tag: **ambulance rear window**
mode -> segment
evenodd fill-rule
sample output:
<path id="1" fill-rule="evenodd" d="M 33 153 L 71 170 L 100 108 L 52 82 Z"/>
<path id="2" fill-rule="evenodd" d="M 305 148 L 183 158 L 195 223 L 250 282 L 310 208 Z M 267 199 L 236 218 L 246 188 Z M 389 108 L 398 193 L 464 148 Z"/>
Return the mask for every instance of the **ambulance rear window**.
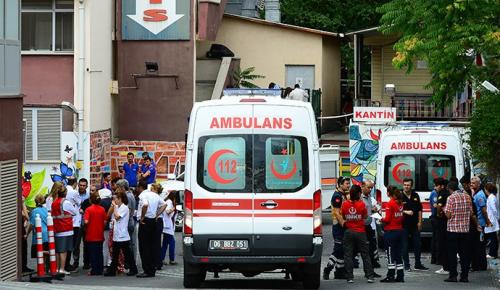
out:
<path id="1" fill-rule="evenodd" d="M 277 192 L 294 192 L 303 188 L 309 184 L 308 155 L 307 138 L 298 136 L 266 135 L 219 135 L 217 136 L 204 136 L 199 139 L 197 169 L 197 181 L 200 186 L 209 191 L 214 192 L 268 193 Z"/>
<path id="2" fill-rule="evenodd" d="M 251 187 L 250 176 L 250 171 L 247 165 L 248 160 L 247 156 L 248 152 L 248 136 L 215 136 L 213 137 L 204 137 L 200 139 L 199 153 L 200 163 L 203 162 L 202 168 L 199 167 L 198 174 L 198 183 L 203 187 L 208 190 L 216 192 L 222 191 L 241 192 L 249 192 Z"/>
<path id="3" fill-rule="evenodd" d="M 448 155 L 418 154 L 408 154 L 404 155 L 390 155 L 385 158 L 384 182 L 385 186 L 391 185 L 402 188 L 404 178 L 410 178 L 414 180 L 415 190 L 426 191 L 431 191 L 433 188 L 433 183 L 434 179 L 440 177 L 448 180 L 456 174 L 455 161 L 454 156 Z"/>
<path id="4" fill-rule="evenodd" d="M 294 192 L 308 185 L 309 179 L 307 147 L 307 142 L 306 138 L 297 136 L 254 135 L 254 174 L 255 192 L 261 193 L 270 192 Z"/>

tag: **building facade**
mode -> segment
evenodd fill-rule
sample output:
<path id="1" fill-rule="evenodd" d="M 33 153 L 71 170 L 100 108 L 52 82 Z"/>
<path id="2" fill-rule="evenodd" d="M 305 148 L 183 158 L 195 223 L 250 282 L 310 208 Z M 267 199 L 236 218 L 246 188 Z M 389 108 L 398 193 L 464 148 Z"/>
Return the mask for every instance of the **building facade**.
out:
<path id="1" fill-rule="evenodd" d="M 311 78 L 306 80 L 312 89 L 323 89 L 323 111 L 339 111 L 340 83 L 338 76 L 340 56 L 337 34 L 290 27 L 282 24 L 271 25 L 272 21 L 243 19 L 223 14 L 230 0 L 160 0 L 141 5 L 135 0 L 94 1 L 86 0 L 22 0 L 23 39 L 22 44 L 23 92 L 26 96 L 24 115 L 30 125 L 26 145 L 28 156 L 25 168 L 43 179 L 44 183 L 29 195 L 30 200 L 39 192 L 46 192 L 51 186 L 54 174 L 65 178 L 69 174 L 89 178 L 92 184 L 100 185 L 102 173 L 107 172 L 118 177 L 128 152 L 134 153 L 138 161 L 145 151 L 157 164 L 158 180 L 166 179 L 178 162 L 184 164 L 185 136 L 187 131 L 190 111 L 195 101 L 220 97 L 223 88 L 231 85 L 232 77 L 238 65 L 244 66 L 259 61 L 256 68 L 262 68 L 268 79 L 258 85 L 267 87 L 268 82 L 273 81 L 283 86 L 295 84 L 298 78 L 293 76 L 294 70 L 303 68 L 311 72 Z M 280 33 L 288 33 L 301 47 L 291 49 L 283 61 L 276 63 L 278 56 L 255 54 L 236 45 L 241 34 L 230 27 L 231 23 L 248 32 L 263 27 L 260 39 L 270 36 L 276 40 L 261 49 L 281 51 Z M 236 47 L 237 56 L 226 58 L 207 58 L 203 56 L 214 42 Z M 277 10 L 277 1 L 270 1 L 269 11 Z M 257 9 L 244 1 L 248 13 Z M 307 56 L 297 49 L 314 51 Z M 278 69 L 273 68 L 274 64 L 280 64 Z M 280 20 L 275 14 L 271 19 Z M 287 69 L 290 73 L 287 82 Z"/>
<path id="2" fill-rule="evenodd" d="M 22 111 L 23 101 L 20 90 L 20 82 L 21 78 L 20 69 L 21 65 L 20 50 L 20 24 L 19 1 L 13 0 L 0 1 L 0 215 L 5 218 L 0 219 L 0 257 L 0 281 L 18 279 L 21 274 L 21 227 L 22 221 L 20 213 L 22 199 L 19 191 L 21 178 L 21 165 L 23 160 L 22 149 L 23 132 Z"/>

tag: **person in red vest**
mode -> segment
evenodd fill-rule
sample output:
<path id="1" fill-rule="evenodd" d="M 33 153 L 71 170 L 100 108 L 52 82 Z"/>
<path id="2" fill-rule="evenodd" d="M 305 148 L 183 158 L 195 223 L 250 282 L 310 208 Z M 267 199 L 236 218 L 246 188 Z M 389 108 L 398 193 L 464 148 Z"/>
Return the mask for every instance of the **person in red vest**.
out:
<path id="1" fill-rule="evenodd" d="M 382 279 L 381 282 L 404 282 L 404 268 L 402 259 L 403 227 L 403 213 L 410 215 L 414 212 L 410 211 L 403 211 L 403 195 L 396 187 L 390 186 L 387 189 L 387 194 L 390 199 L 384 206 L 382 223 L 384 224 L 384 238 L 386 246 L 388 265 L 388 270 L 386 278 Z"/>
<path id="2" fill-rule="evenodd" d="M 55 182 L 51 192 L 57 192 L 57 197 L 53 202 L 51 206 L 51 212 L 54 222 L 55 243 L 56 249 L 56 255 L 58 270 L 58 272 L 66 275 L 71 274 L 64 269 L 67 255 L 67 252 L 73 250 L 73 216 L 77 215 L 77 211 L 70 201 L 66 200 L 67 190 L 62 182 Z"/>

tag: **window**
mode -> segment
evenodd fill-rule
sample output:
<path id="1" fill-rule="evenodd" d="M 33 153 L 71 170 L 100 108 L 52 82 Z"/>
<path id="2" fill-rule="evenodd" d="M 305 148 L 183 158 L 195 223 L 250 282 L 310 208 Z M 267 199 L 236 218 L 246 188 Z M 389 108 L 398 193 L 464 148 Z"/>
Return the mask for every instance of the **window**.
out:
<path id="1" fill-rule="evenodd" d="M 24 109 L 23 114 L 23 118 L 26 122 L 25 131 L 24 154 L 26 161 L 53 161 L 61 159 L 61 142 L 62 120 L 62 109 L 33 108 L 31 109 Z"/>
<path id="2" fill-rule="evenodd" d="M 226 135 L 224 136 L 207 136 L 200 138 L 198 149 L 198 161 L 197 180 L 199 185 L 211 192 L 240 192 L 244 193 L 257 192 L 294 192 L 308 185 L 309 181 L 307 141 L 305 137 L 269 135 Z"/>
<path id="3" fill-rule="evenodd" d="M 73 18 L 74 14 L 73 9 L 73 0 L 22 0 L 22 51 L 49 52 L 73 52 L 73 33 L 74 27 Z"/>
<path id="4" fill-rule="evenodd" d="M 386 156 L 385 161 L 385 165 L 384 182 L 385 186 L 392 185 L 401 188 L 405 178 L 410 178 L 414 180 L 416 190 L 431 191 L 434 187 L 433 182 L 435 178 L 440 178 L 448 179 L 452 176 L 455 176 L 455 159 L 453 156 L 445 155 L 425 155 L 394 155 Z"/>
<path id="5" fill-rule="evenodd" d="M 307 143 L 305 137 L 262 135 L 256 135 L 254 138 L 254 168 L 255 176 L 254 180 L 255 186 L 255 192 L 291 192 L 296 191 L 306 186 L 309 178 L 308 173 Z"/>

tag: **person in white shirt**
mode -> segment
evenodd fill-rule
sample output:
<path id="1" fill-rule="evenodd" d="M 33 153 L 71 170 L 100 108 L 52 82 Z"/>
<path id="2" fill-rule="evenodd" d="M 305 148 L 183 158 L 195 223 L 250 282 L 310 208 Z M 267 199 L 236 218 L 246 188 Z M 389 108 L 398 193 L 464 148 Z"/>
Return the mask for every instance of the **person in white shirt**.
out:
<path id="1" fill-rule="evenodd" d="M 166 208 L 162 214 L 163 222 L 163 236 L 161 257 L 161 261 L 166 265 L 168 264 L 173 265 L 177 264 L 175 261 L 175 225 L 174 223 L 176 211 L 175 208 L 176 203 L 175 198 L 177 191 L 170 191 L 165 199 L 166 203 Z M 169 262 L 164 261 L 166 256 L 167 248 L 169 251 Z"/>
<path id="2" fill-rule="evenodd" d="M 147 190 L 147 183 L 142 179 L 138 184 L 138 190 L 140 193 L 137 214 L 139 222 L 139 230 L 138 234 L 139 242 L 139 250 L 144 272 L 136 276 L 139 278 L 154 277 L 159 263 L 160 263 L 161 237 L 162 226 L 159 232 L 158 230 L 158 217 L 166 207 L 166 203 L 161 199 L 158 193 Z"/>
<path id="3" fill-rule="evenodd" d="M 76 252 L 80 253 L 79 249 L 75 251 L 75 247 L 80 246 L 78 239 L 80 230 L 81 222 L 82 217 L 80 211 L 82 199 L 79 193 L 76 189 L 77 185 L 77 179 L 73 177 L 69 177 L 67 180 L 67 185 L 66 187 L 67 191 L 66 200 L 70 202 L 76 211 L 76 215 L 73 216 L 73 248 L 70 252 L 69 250 L 65 266 L 65 270 L 69 272 L 75 272 L 79 266 L 76 265 L 77 259 L 74 259 L 75 264 L 71 265 L 72 252 Z"/>
<path id="4" fill-rule="evenodd" d="M 302 89 L 301 89 L 299 84 L 295 84 L 294 88 L 290 94 L 288 95 L 288 99 L 291 100 L 295 100 L 307 102 L 309 97 L 306 91 Z"/>
<path id="5" fill-rule="evenodd" d="M 487 200 L 487 212 L 488 218 L 491 223 L 491 227 L 485 227 L 484 231 L 486 240 L 489 241 L 489 252 L 486 258 L 494 259 L 498 258 L 498 236 L 497 234 L 500 229 L 499 222 L 498 200 L 496 195 L 497 191 L 496 186 L 492 183 L 487 183 L 485 186 L 485 192 L 488 197 Z"/>
<path id="6" fill-rule="evenodd" d="M 113 229 L 113 237 L 112 260 L 111 264 L 104 276 L 115 276 L 117 268 L 120 251 L 122 250 L 125 260 L 130 269 L 126 276 L 132 276 L 137 274 L 137 268 L 134 257 L 130 248 L 130 236 L 128 230 L 129 215 L 130 211 L 128 207 L 128 199 L 124 189 L 119 186 L 116 191 L 116 195 L 114 196 L 110 210 Z"/>

